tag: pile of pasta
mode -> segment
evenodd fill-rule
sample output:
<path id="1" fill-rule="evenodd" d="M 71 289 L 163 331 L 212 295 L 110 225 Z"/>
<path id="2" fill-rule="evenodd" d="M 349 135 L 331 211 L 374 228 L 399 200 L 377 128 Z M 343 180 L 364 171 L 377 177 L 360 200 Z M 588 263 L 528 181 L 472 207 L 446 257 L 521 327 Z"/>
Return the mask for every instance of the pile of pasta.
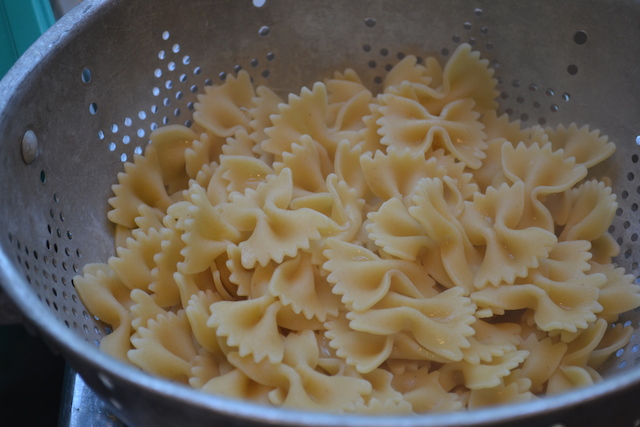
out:
<path id="1" fill-rule="evenodd" d="M 390 70 L 379 93 L 373 95 L 352 68 L 282 99 L 266 86 L 255 87 L 244 70 L 199 94 L 191 127 L 170 124 L 155 131 L 143 154 L 126 163 L 113 190 L 108 217 L 116 226 L 116 254 L 105 263 L 88 264 L 73 282 L 88 310 L 113 329 L 100 343 L 101 349 L 146 371 L 208 392 L 277 406 L 336 412 L 381 413 L 416 413 L 459 410 L 534 399 L 599 381 L 598 366 L 629 341 L 634 328 L 618 323 L 619 314 L 640 306 L 640 293 L 633 277 L 612 262 L 620 249 L 608 230 L 618 204 L 607 179 L 587 177 L 588 169 L 610 157 L 616 146 L 588 126 L 528 127 L 497 113 L 497 82 L 487 61 L 463 43 L 443 66 L 434 58 L 404 57 Z"/>

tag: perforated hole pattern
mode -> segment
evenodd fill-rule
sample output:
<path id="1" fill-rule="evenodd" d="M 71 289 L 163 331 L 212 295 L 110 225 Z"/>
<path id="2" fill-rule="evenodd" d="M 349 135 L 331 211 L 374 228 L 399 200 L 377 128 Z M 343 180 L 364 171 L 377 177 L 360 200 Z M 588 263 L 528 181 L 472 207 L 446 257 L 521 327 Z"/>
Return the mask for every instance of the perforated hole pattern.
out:
<path id="1" fill-rule="evenodd" d="M 131 161 L 134 154 L 142 154 L 152 131 L 163 125 L 174 124 L 192 125 L 191 117 L 197 97 L 207 85 L 218 84 L 243 69 L 249 72 L 253 79 L 268 84 L 271 74 L 271 65 L 278 61 L 278 54 L 269 50 L 222 69 L 205 69 L 205 64 L 195 63 L 189 51 L 183 47 L 184 42 L 173 35 L 171 28 L 166 28 L 157 36 L 157 54 L 148 61 L 147 75 L 140 80 L 149 83 L 147 103 L 144 107 L 129 111 L 125 109 L 115 112 L 102 108 L 98 100 L 88 99 L 85 108 L 86 117 L 106 117 L 101 123 L 109 123 L 95 132 L 95 144 L 108 155 L 115 156 L 122 162 Z M 66 326 L 81 335 L 88 342 L 98 345 L 101 338 L 110 332 L 109 328 L 92 317 L 79 300 L 73 286 L 73 278 L 83 267 L 83 246 L 91 243 L 74 240 L 74 225 L 65 221 L 64 202 L 53 188 L 49 196 L 47 223 L 35 245 L 28 246 L 17 236 L 9 233 L 8 238 L 13 246 L 16 263 L 22 267 L 26 278 L 42 301 L 59 315 Z M 527 80 L 515 75 L 502 75 L 500 59 L 492 56 L 500 39 L 492 39 L 492 28 L 484 22 L 485 10 L 475 7 L 470 1 L 467 16 L 451 33 L 448 41 L 438 51 L 443 63 L 460 43 L 468 43 L 489 59 L 498 79 L 499 98 L 501 111 L 522 122 L 523 126 L 552 124 L 555 115 L 577 100 L 577 96 L 552 82 Z M 638 169 L 640 149 L 618 166 L 629 171 L 624 182 L 616 184 L 620 205 L 610 231 L 621 247 L 620 264 L 637 277 L 638 271 L 640 222 L 637 215 L 640 197 L 640 177 L 634 171 Z M 386 74 L 407 52 L 395 51 L 384 45 L 371 42 L 359 47 L 362 54 L 358 60 L 362 69 L 368 69 L 370 78 L 365 84 L 375 91 L 380 88 Z M 638 338 L 634 336 L 630 346 L 617 352 L 610 365 L 615 369 L 624 369 L 640 363 Z M 576 27 L 566 41 L 574 50 L 585 49 L 592 40 L 586 30 Z M 88 66 L 76 77 L 79 88 L 90 87 L 96 80 L 95 70 Z M 272 31 L 270 26 L 253 23 L 255 39 L 269 38 Z M 568 56 L 564 65 L 567 75 L 576 76 L 582 71 Z M 365 28 L 375 29 L 378 24 L 376 18 L 363 15 L 361 25 Z M 41 185 L 48 187 L 47 168 L 37 170 Z M 620 144 L 640 145 L 640 127 L 633 141 L 615 141 Z M 638 328 L 638 322 L 632 313 L 626 323 Z M 100 374 L 102 383 L 109 386 L 112 382 L 106 374 Z M 266 0 L 253 0 L 254 7 L 263 7 Z M 111 403 L 116 407 L 120 405 L 115 397 Z M 640 425 L 640 419 L 634 425 Z"/>
<path id="2" fill-rule="evenodd" d="M 246 62 L 236 64 L 230 69 L 206 74 L 200 65 L 192 63 L 189 53 L 183 51 L 179 40 L 174 40 L 169 29 L 161 33 L 157 55 L 149 64 L 150 102 L 146 108 L 115 119 L 109 127 L 98 131 L 95 138 L 123 162 L 132 161 L 132 153 L 141 154 L 149 139 L 149 135 L 160 126 L 177 123 L 192 126 L 191 116 L 197 94 L 203 92 L 204 86 L 222 83 L 229 73 L 237 74 L 242 69 L 269 80 L 269 64 L 277 59 L 273 52 L 267 52 L 260 58 L 247 58 Z M 74 242 L 72 232 L 65 223 L 57 193 L 52 193 L 49 213 L 50 221 L 47 225 L 47 236 L 40 249 L 25 247 L 17 237 L 8 236 L 15 246 L 17 262 L 27 270 L 26 279 L 37 289 L 38 295 L 48 306 L 71 317 L 65 324 L 83 334 L 87 340 L 98 344 L 100 339 L 109 330 L 87 321 L 91 318 L 78 299 L 74 291 L 68 288 L 83 265 L 81 250 Z M 548 86 L 543 82 L 531 82 L 506 78 L 501 75 L 499 61 L 490 57 L 495 42 L 491 39 L 491 29 L 482 23 L 483 9 L 472 7 L 468 17 L 451 36 L 451 42 L 439 50 L 444 62 L 458 44 L 466 42 L 483 52 L 483 56 L 490 59 L 498 81 L 501 109 L 512 119 L 519 119 L 524 126 L 536 124 L 546 125 L 548 116 L 559 111 L 564 103 L 570 102 L 572 96 L 561 88 Z M 387 47 L 364 44 L 362 48 L 367 67 L 375 70 L 375 77 L 368 83 L 370 87 L 379 88 L 387 72 L 406 55 L 402 52 L 391 52 Z M 623 219 L 624 207 L 619 207 L 617 214 L 618 219 L 609 229 L 623 249 L 623 257 L 631 258 L 634 244 L 638 239 L 638 232 L 628 233 L 632 222 Z M 577 47 L 587 43 L 588 37 L 585 31 L 577 29 L 571 41 Z M 84 68 L 78 79 L 78 84 L 92 84 L 92 69 Z M 628 172 L 628 181 L 636 194 L 640 194 L 640 183 L 633 172 Z M 97 102 L 89 101 L 86 112 L 91 115 L 101 114 Z M 269 26 L 257 26 L 255 34 L 259 37 L 269 37 Z M 640 157 L 636 154 L 630 158 L 629 170 L 636 169 Z M 375 18 L 364 17 L 363 25 L 372 28 L 376 26 Z M 628 199 L 631 190 L 626 189 L 618 193 L 622 200 Z M 42 184 L 46 186 L 46 170 L 41 170 L 40 177 Z M 575 74 L 575 65 L 567 63 L 567 73 Z M 638 203 L 633 201 L 628 208 L 635 213 L 638 209 Z M 634 261 L 630 267 L 635 274 L 638 269 L 638 262 Z M 635 344 L 630 352 L 635 354 L 639 348 Z M 624 360 L 620 364 L 623 368 L 628 361 Z M 257 7 L 264 5 L 256 0 Z M 640 134 L 634 142 L 640 141 Z"/>

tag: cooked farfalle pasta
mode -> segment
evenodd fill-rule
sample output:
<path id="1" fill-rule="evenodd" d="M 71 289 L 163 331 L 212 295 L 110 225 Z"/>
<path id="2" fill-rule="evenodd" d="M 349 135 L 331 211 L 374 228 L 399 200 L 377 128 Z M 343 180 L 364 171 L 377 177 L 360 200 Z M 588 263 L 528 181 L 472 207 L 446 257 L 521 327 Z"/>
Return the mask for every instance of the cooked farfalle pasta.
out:
<path id="1" fill-rule="evenodd" d="M 248 73 L 241 71 L 198 96 L 191 128 L 171 124 L 153 132 L 149 146 L 119 173 L 108 217 L 116 226 L 116 253 L 104 264 L 88 264 L 74 283 L 88 309 L 113 329 L 99 344 L 103 350 L 148 372 L 207 392 L 277 406 L 337 412 L 382 413 L 414 413 L 461 410 L 534 399 L 601 380 L 597 370 L 609 356 L 627 344 L 634 329 L 617 322 L 620 314 L 640 306 L 640 286 L 612 260 L 620 249 L 607 230 L 617 208 L 616 197 L 606 180 L 588 175 L 588 169 L 610 157 L 615 147 L 606 137 L 586 126 L 529 127 L 497 113 L 496 82 L 486 60 L 463 43 L 443 67 L 433 56 L 421 61 L 408 54 L 388 73 L 378 94 L 368 90 L 352 68 L 283 99 L 267 87 L 254 87 Z"/>

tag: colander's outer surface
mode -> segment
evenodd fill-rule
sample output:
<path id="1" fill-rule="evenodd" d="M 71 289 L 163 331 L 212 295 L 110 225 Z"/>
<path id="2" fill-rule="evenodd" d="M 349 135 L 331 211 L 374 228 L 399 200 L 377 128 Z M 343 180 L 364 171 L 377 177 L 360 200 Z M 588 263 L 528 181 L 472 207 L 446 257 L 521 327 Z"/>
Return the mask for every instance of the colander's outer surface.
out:
<path id="1" fill-rule="evenodd" d="M 620 206 L 610 231 L 621 245 L 620 264 L 637 277 L 640 254 L 637 240 L 640 227 L 636 214 L 640 200 L 640 175 L 637 171 L 640 139 L 640 3 L 636 1 L 481 1 L 327 1 L 303 2 L 292 0 L 190 0 L 85 0 L 56 24 L 21 59 L 0 84 L 0 280 L 6 292 L 42 336 L 64 356 L 121 419 L 132 426 L 218 425 L 409 426 L 532 426 L 639 425 L 640 411 L 634 397 L 640 392 L 640 368 L 636 368 L 640 333 L 611 359 L 601 372 L 606 380 L 598 385 L 528 403 L 463 413 L 400 417 L 340 416 L 283 410 L 210 396 L 146 375 L 99 352 L 96 344 L 108 331 L 85 310 L 71 283 L 86 262 L 104 262 L 114 249 L 106 214 L 110 189 L 125 161 L 142 150 L 152 129 L 167 123 L 188 123 L 197 92 L 242 69 L 248 70 L 256 84 L 267 84 L 284 96 L 347 67 L 353 67 L 375 93 L 386 73 L 403 55 L 432 56 L 446 60 L 460 42 L 470 43 L 493 63 L 499 82 L 501 110 L 526 125 L 587 124 L 599 129 L 619 146 L 608 167 L 596 171 L 611 178 Z M 640 318 L 635 311 L 621 319 L 638 328 Z"/>

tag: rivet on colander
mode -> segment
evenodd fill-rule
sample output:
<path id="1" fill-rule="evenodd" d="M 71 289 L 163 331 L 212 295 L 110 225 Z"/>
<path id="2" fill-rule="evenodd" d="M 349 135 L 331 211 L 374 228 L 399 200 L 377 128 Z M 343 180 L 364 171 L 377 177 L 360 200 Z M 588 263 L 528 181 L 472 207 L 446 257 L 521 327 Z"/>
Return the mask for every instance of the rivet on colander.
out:
<path id="1" fill-rule="evenodd" d="M 35 134 L 32 130 L 27 130 L 23 136 L 21 144 L 21 152 L 23 160 L 26 164 L 31 164 L 36 158 L 39 152 L 38 147 L 38 140 Z"/>

